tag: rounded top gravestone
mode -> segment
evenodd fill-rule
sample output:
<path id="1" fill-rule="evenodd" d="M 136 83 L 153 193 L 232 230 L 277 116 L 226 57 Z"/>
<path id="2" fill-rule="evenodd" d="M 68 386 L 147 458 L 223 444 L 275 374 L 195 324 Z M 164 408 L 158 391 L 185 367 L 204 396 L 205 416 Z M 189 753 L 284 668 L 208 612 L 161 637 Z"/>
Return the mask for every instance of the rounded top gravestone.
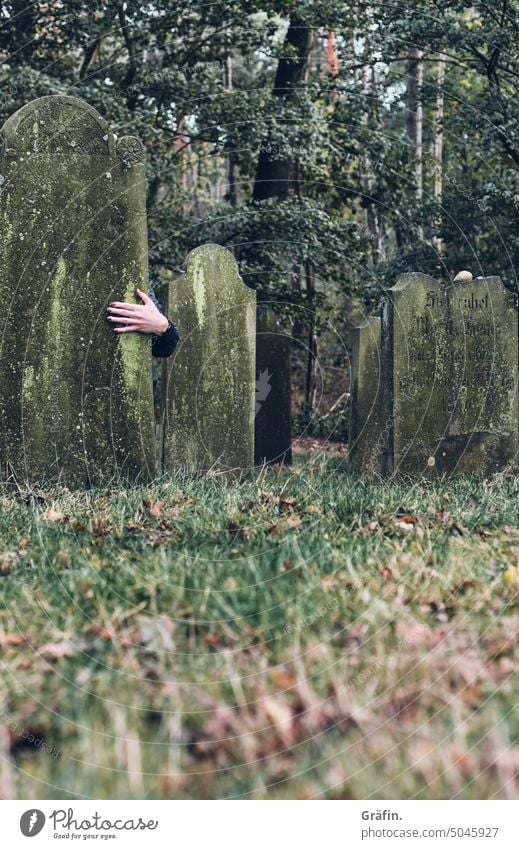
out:
<path id="1" fill-rule="evenodd" d="M 149 340 L 137 334 L 114 335 L 106 321 L 106 308 L 112 300 L 136 300 L 135 287 L 147 290 L 147 233 L 145 203 L 146 189 L 142 143 L 127 136 L 117 140 L 102 117 L 90 105 L 69 96 L 49 96 L 29 103 L 8 119 L 3 128 L 0 171 L 2 175 L 0 251 L 1 342 L 0 351 L 0 459 L 2 475 L 15 473 L 16 478 L 87 486 L 110 482 L 120 477 L 138 479 L 153 473 L 155 464 Z"/>
<path id="2" fill-rule="evenodd" d="M 209 244 L 198 247 L 189 254 L 186 261 L 186 272 L 169 285 L 168 308 L 181 326 L 181 341 L 167 369 L 167 422 L 164 457 L 166 470 L 181 469 L 203 471 L 212 470 L 227 471 L 252 467 L 254 450 L 256 295 L 241 279 L 236 260 L 230 251 L 218 245 Z"/>

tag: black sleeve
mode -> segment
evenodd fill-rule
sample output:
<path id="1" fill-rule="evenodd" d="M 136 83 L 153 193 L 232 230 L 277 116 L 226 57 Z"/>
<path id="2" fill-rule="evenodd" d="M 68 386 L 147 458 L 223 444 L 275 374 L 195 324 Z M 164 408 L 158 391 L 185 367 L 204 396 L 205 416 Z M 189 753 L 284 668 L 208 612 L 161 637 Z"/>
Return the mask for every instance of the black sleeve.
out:
<path id="1" fill-rule="evenodd" d="M 152 335 L 152 356 L 159 358 L 166 358 L 172 355 L 176 348 L 180 337 L 178 329 L 170 322 L 168 330 L 161 336 Z"/>

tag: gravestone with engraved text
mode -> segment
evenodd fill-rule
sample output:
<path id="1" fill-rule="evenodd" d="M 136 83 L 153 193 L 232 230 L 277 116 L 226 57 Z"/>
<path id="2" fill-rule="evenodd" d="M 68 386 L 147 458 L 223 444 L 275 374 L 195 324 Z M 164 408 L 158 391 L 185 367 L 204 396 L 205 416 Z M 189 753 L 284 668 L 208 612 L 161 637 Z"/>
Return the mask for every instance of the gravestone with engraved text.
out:
<path id="1" fill-rule="evenodd" d="M 384 303 L 382 328 L 384 397 L 381 427 L 384 440 L 383 470 L 386 475 L 399 473 L 411 476 L 468 473 L 490 474 L 507 468 L 516 461 L 518 445 L 517 363 L 518 359 L 517 311 L 514 296 L 506 290 L 499 278 L 491 277 L 445 286 L 423 274 L 406 274 L 388 292 Z"/>

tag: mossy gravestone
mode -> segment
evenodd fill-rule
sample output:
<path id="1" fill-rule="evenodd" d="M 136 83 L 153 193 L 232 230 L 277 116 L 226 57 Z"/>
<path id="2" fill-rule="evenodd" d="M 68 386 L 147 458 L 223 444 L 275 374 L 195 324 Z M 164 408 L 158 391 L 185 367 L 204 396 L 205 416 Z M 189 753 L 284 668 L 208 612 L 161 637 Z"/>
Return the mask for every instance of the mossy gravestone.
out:
<path id="1" fill-rule="evenodd" d="M 384 394 L 382 429 L 385 441 L 383 465 L 385 474 L 403 473 L 411 476 L 468 473 L 490 474 L 507 468 L 516 461 L 518 446 L 518 330 L 515 298 L 497 277 L 482 278 L 445 287 L 425 274 L 404 275 L 388 293 L 383 310 L 383 372 Z"/>
<path id="2" fill-rule="evenodd" d="M 106 320 L 106 308 L 113 299 L 135 301 L 135 287 L 147 289 L 147 238 L 143 149 L 139 139 L 128 137 L 116 139 L 98 113 L 87 104 L 71 97 L 53 96 L 33 101 L 14 114 L 3 127 L 1 162 L 0 293 L 1 311 L 0 384 L 0 457 L 3 476 L 14 473 L 17 478 L 88 486 L 109 482 L 120 477 L 136 479 L 151 475 L 155 467 L 149 339 L 137 334 L 114 335 Z"/>
<path id="3" fill-rule="evenodd" d="M 518 447 L 518 320 L 515 296 L 504 287 L 499 277 L 489 277 L 452 285 L 447 291 L 448 325 L 451 359 L 450 371 L 452 376 L 450 393 L 446 400 L 449 416 L 449 434 L 442 447 L 443 462 L 461 472 L 481 471 L 486 474 L 504 469 L 516 462 Z"/>
<path id="4" fill-rule="evenodd" d="M 381 317 L 372 316 L 362 325 L 350 331 L 352 354 L 349 447 L 349 457 L 352 469 L 356 473 L 380 475 L 383 444 L 381 436 L 381 403 L 382 399 L 381 378 Z"/>
<path id="5" fill-rule="evenodd" d="M 291 463 L 291 337 L 284 330 L 275 313 L 266 304 L 259 304 L 257 312 L 256 356 L 255 448 L 255 464 Z"/>
<path id="6" fill-rule="evenodd" d="M 186 259 L 186 272 L 169 285 L 168 312 L 172 320 L 180 327 L 181 338 L 176 352 L 166 365 L 166 420 L 164 426 L 164 463 L 166 471 L 236 471 L 253 466 L 254 452 L 256 295 L 241 280 L 237 264 L 231 252 L 217 245 L 204 245 L 191 252 Z"/>

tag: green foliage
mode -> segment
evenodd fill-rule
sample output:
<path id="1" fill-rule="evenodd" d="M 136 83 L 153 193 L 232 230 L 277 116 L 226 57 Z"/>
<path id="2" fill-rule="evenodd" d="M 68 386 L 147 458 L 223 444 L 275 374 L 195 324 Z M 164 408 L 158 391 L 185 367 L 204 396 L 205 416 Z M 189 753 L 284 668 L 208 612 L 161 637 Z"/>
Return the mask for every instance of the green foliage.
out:
<path id="1" fill-rule="evenodd" d="M 411 5 L 330 0 L 320 2 L 241 0 L 201 4 L 196 0 L 139 2 L 50 0 L 25 6 L 15 1 L 1 4 L 0 51 L 0 109 L 3 119 L 33 97 L 65 92 L 82 97 L 102 112 L 117 132 L 140 135 L 147 147 L 149 184 L 148 204 L 151 272 L 158 288 L 182 267 L 187 250 L 211 239 L 234 249 L 246 280 L 263 296 L 283 302 L 279 309 L 296 321 L 315 323 L 318 333 L 324 317 L 342 323 L 356 300 L 373 307 L 402 270 L 420 270 L 448 279 L 465 266 L 477 274 L 501 274 L 507 286 L 515 290 L 519 250 L 516 222 L 519 209 L 519 110 L 516 93 L 519 70 L 519 0 L 466 3 L 459 0 L 419 0 Z M 406 101 L 412 51 L 420 52 L 424 81 L 418 96 L 423 106 L 422 195 L 417 190 L 415 150 L 408 126 L 411 116 Z M 258 202 L 252 199 L 262 157 L 288 190 L 280 193 L 273 177 L 271 196 Z M 289 39 L 290 25 L 295 33 L 309 32 L 311 47 L 305 68 L 295 38 Z M 298 66 L 302 69 L 297 82 L 275 91 L 280 70 Z M 333 31 L 338 71 L 332 75 L 327 59 L 327 36 Z M 435 159 L 434 143 L 442 129 L 443 161 Z M 440 52 L 445 55 L 445 77 L 439 88 L 438 67 Z M 438 95 L 443 97 L 443 119 L 438 123 Z M 438 169 L 441 174 L 441 194 L 434 190 Z"/>

